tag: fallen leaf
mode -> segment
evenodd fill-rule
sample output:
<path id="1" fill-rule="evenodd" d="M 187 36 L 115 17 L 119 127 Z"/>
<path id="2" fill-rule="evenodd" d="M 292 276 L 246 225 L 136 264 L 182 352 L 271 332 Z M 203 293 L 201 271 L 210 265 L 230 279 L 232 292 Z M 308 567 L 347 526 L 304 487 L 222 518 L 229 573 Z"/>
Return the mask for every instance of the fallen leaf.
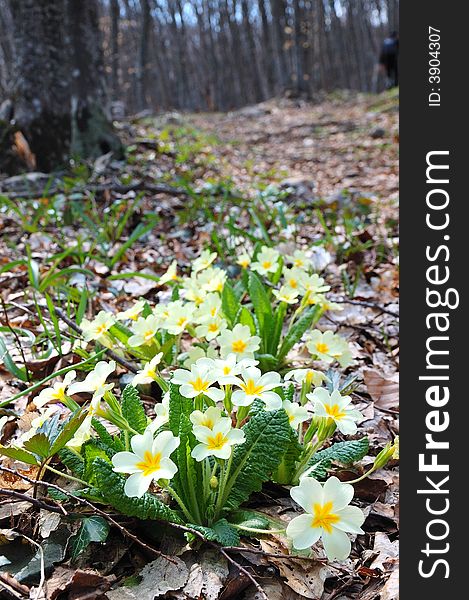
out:
<path id="1" fill-rule="evenodd" d="M 366 387 L 376 406 L 386 409 L 396 409 L 399 405 L 399 375 L 396 373 L 391 376 L 385 376 L 378 371 L 373 369 L 368 369 L 364 371 L 364 379 Z"/>

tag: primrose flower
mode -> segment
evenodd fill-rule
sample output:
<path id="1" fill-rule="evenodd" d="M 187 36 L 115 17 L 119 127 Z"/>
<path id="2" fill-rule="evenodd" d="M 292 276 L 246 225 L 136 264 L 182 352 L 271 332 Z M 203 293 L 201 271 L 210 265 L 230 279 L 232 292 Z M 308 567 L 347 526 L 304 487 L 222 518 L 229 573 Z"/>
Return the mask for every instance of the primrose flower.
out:
<path id="1" fill-rule="evenodd" d="M 287 286 L 282 285 L 279 290 L 274 290 L 273 293 L 276 298 L 281 302 L 284 302 L 288 304 L 294 304 L 298 302 L 298 298 L 299 290 L 291 288 Z"/>
<path id="2" fill-rule="evenodd" d="M 126 481 L 124 488 L 125 494 L 130 497 L 142 497 L 153 481 L 164 479 L 171 480 L 177 471 L 177 466 L 169 457 L 179 445 L 180 439 L 176 437 L 169 431 L 163 431 L 154 438 L 151 429 L 147 427 L 143 435 L 138 434 L 133 436 L 130 442 L 133 452 L 118 452 L 112 457 L 113 471 L 120 473 L 127 473 L 131 475 Z"/>
<path id="3" fill-rule="evenodd" d="M 296 369 L 292 370 L 285 374 L 284 379 L 286 382 L 292 379 L 298 383 L 302 383 L 305 382 L 310 385 L 316 386 L 320 386 L 324 381 L 329 381 L 329 378 L 323 373 L 317 370 L 304 368 L 305 369 Z"/>
<path id="4" fill-rule="evenodd" d="M 239 323 L 231 330 L 224 330 L 220 335 L 218 339 L 220 347 L 220 352 L 222 357 L 226 357 L 231 353 L 236 354 L 237 358 L 253 358 L 254 352 L 258 350 L 260 346 L 260 338 L 257 336 L 252 336 L 250 330 L 249 326 L 240 324 Z"/>
<path id="5" fill-rule="evenodd" d="M 135 386 L 139 384 L 146 384 L 156 380 L 158 375 L 157 367 L 160 363 L 163 356 L 162 351 L 152 358 L 150 362 L 146 363 L 143 367 L 143 369 L 139 370 L 132 380 L 132 385 Z"/>
<path id="6" fill-rule="evenodd" d="M 117 313 L 116 318 L 117 320 L 122 321 L 129 320 L 136 321 L 144 309 L 145 307 L 145 301 L 139 299 L 133 306 L 126 310 Z"/>
<path id="7" fill-rule="evenodd" d="M 291 539 L 294 547 L 299 550 L 309 548 L 321 538 L 327 557 L 331 560 L 336 559 L 343 560 L 347 558 L 351 549 L 351 543 L 346 533 L 363 534 L 361 527 L 365 519 L 363 512 L 357 507 L 349 506 L 354 494 L 353 486 L 349 484 L 340 482 L 336 477 L 330 477 L 323 486 L 312 477 L 304 477 L 298 486 L 293 487 L 290 491 L 291 496 L 307 513 L 292 519 L 286 529 L 287 536 Z"/>
<path id="8" fill-rule="evenodd" d="M 350 396 L 342 396 L 338 390 L 334 390 L 331 395 L 325 388 L 318 387 L 306 397 L 314 403 L 314 416 L 332 419 L 336 423 L 337 427 L 343 434 L 348 435 L 356 433 L 357 429 L 356 421 L 362 419 L 363 415 L 357 410 L 350 407 L 352 400 Z"/>
<path id="9" fill-rule="evenodd" d="M 34 400 L 34 404 L 39 408 L 52 401 L 64 402 L 67 390 L 70 385 L 76 378 L 76 370 L 72 370 L 67 372 L 63 380 L 64 381 L 54 383 L 52 387 L 44 388 Z"/>
<path id="10" fill-rule="evenodd" d="M 202 272 L 198 277 L 200 284 L 202 289 L 208 292 L 221 292 L 223 288 L 227 276 L 225 271 L 221 269 L 213 267 L 209 267 Z"/>
<path id="11" fill-rule="evenodd" d="M 85 341 L 89 341 L 93 340 L 102 342 L 105 338 L 105 335 L 115 322 L 115 317 L 110 312 L 100 311 L 96 317 L 91 321 L 85 318 L 81 322 L 80 327 L 82 328 Z"/>
<path id="12" fill-rule="evenodd" d="M 191 322 L 194 311 L 194 306 L 191 304 L 186 304 L 179 307 L 173 307 L 168 318 L 162 327 L 167 330 L 170 334 L 178 335 L 184 331 L 189 323 Z"/>
<path id="13" fill-rule="evenodd" d="M 247 367 L 242 371 L 241 376 L 235 384 L 242 389 L 235 390 L 232 395 L 232 401 L 235 406 L 250 406 L 256 398 L 264 402 L 268 411 L 276 410 L 282 407 L 282 399 L 276 392 L 270 391 L 281 385 L 281 379 L 279 374 L 275 372 L 268 372 L 264 374 L 256 367 Z"/>
<path id="14" fill-rule="evenodd" d="M 112 360 L 108 362 L 104 361 L 99 361 L 93 370 L 87 374 L 84 380 L 80 382 L 76 382 L 71 384 L 68 389 L 68 395 L 71 395 L 83 392 L 88 392 L 93 393 L 93 400 L 97 400 L 103 397 L 106 391 L 110 390 L 114 387 L 113 383 L 107 385 L 106 380 L 110 374 L 114 372 L 116 368 L 116 362 Z"/>
<path id="15" fill-rule="evenodd" d="M 323 333 L 318 330 L 314 330 L 307 338 L 306 343 L 306 347 L 312 355 L 328 363 L 332 363 L 336 359 L 342 367 L 346 367 L 352 362 L 352 358 L 348 343 L 342 338 L 331 331 L 327 331 Z"/>
<path id="16" fill-rule="evenodd" d="M 212 358 L 214 359 L 218 357 L 218 353 L 213 346 L 209 345 L 206 350 L 198 346 L 192 346 L 189 351 L 181 354 L 178 358 L 183 361 L 183 366 L 188 369 L 201 358 Z"/>
<path id="17" fill-rule="evenodd" d="M 161 286 L 171 281 L 174 281 L 178 279 L 177 272 L 177 262 L 175 259 L 168 268 L 166 272 L 161 276 L 157 284 Z"/>
<path id="18" fill-rule="evenodd" d="M 138 347 L 147 344 L 151 344 L 155 335 L 160 327 L 160 320 L 153 314 L 145 318 L 140 316 L 131 329 L 133 334 L 128 340 L 129 347 Z"/>
<path id="19" fill-rule="evenodd" d="M 194 425 L 193 432 L 196 438 L 200 443 L 192 449 L 191 456 L 199 462 L 210 456 L 226 460 L 230 457 L 233 445 L 242 444 L 245 440 L 245 435 L 243 431 L 239 429 L 233 429 L 229 418 L 222 418 L 215 424 L 212 429 L 202 425 Z"/>
<path id="20" fill-rule="evenodd" d="M 288 416 L 291 427 L 296 430 L 300 424 L 306 421 L 311 417 L 308 411 L 305 407 L 287 400 L 283 400 L 282 405 Z"/>
<path id="21" fill-rule="evenodd" d="M 155 404 L 155 418 L 148 426 L 152 433 L 154 434 L 158 429 L 169 421 L 169 408 L 170 394 L 168 390 L 163 396 L 161 404 Z"/>
<path id="22" fill-rule="evenodd" d="M 313 294 L 309 295 L 307 300 L 308 304 L 313 305 L 318 304 L 325 311 L 342 311 L 344 310 L 343 306 L 337 303 L 328 300 L 324 294 L 318 294 Z"/>
<path id="23" fill-rule="evenodd" d="M 236 262 L 239 265 L 243 268 L 248 268 L 251 263 L 251 258 L 248 253 L 244 253 L 240 255 L 239 256 Z"/>
<path id="24" fill-rule="evenodd" d="M 49 420 L 52 415 L 60 409 L 56 406 L 52 406 L 50 407 L 38 409 L 40 414 L 31 421 L 31 426 L 29 430 L 22 434 L 17 442 L 17 446 L 22 446 L 24 442 L 32 438 L 36 434 L 38 429 L 39 429 L 43 426 L 45 422 Z M 8 419 L 8 417 L 2 417 L 2 419 Z M 2 424 L 4 425 L 6 421 Z"/>
<path id="25" fill-rule="evenodd" d="M 196 273 L 205 269 L 209 267 L 217 257 L 217 252 L 212 253 L 208 250 L 204 250 L 198 258 L 194 260 L 192 267 L 192 273 Z"/>
<path id="26" fill-rule="evenodd" d="M 294 268 L 305 269 L 310 269 L 312 262 L 311 260 L 304 251 L 296 250 L 292 255 L 288 255 L 287 258 L 290 263 L 292 263 Z"/>
<path id="27" fill-rule="evenodd" d="M 273 249 L 266 246 L 263 246 L 257 256 L 257 261 L 251 264 L 252 270 L 257 271 L 260 275 L 265 275 L 269 273 L 276 273 L 278 266 L 277 262 L 280 255 L 278 251 Z"/>
<path id="28" fill-rule="evenodd" d="M 200 284 L 196 277 L 192 277 L 184 280 L 183 285 L 183 294 L 185 299 L 193 303 L 197 306 L 199 306 L 203 303 L 207 296 L 207 292 L 201 288 Z"/>
<path id="29" fill-rule="evenodd" d="M 225 385 L 236 384 L 239 380 L 237 377 L 245 368 L 257 366 L 258 361 L 254 359 L 241 359 L 238 363 L 236 354 L 230 353 L 223 359 L 213 359 L 215 360 L 206 359 L 206 361 L 200 361 L 204 364 L 207 364 L 207 367 L 211 369 L 211 374 L 220 385 Z"/>
<path id="30" fill-rule="evenodd" d="M 302 276 L 301 284 L 305 291 L 311 294 L 319 294 L 327 292 L 331 289 L 329 285 L 324 285 L 325 281 L 324 279 L 315 273 L 311 275 Z"/>
<path id="31" fill-rule="evenodd" d="M 299 268 L 294 267 L 290 269 L 286 268 L 283 269 L 284 286 L 292 290 L 292 291 L 296 291 L 297 295 L 301 292 L 304 291 L 304 287 L 302 283 L 304 279 L 309 276 L 304 271 Z"/>
<path id="32" fill-rule="evenodd" d="M 205 298 L 202 304 L 198 308 L 195 314 L 195 319 L 198 323 L 202 324 L 208 321 L 220 316 L 221 312 L 221 308 L 222 302 L 219 294 L 215 293 L 209 293 Z"/>
<path id="33" fill-rule="evenodd" d="M 213 429 L 220 421 L 227 420 L 231 423 L 231 419 L 228 417 L 222 417 L 222 413 L 220 408 L 215 407 L 210 407 L 204 412 L 197 410 L 192 412 L 189 417 L 194 426 L 201 426 L 205 427 L 209 429 Z"/>
<path id="34" fill-rule="evenodd" d="M 176 369 L 173 374 L 172 383 L 180 385 L 180 394 L 187 398 L 194 398 L 202 394 L 208 397 L 214 401 L 221 401 L 224 397 L 224 392 L 217 388 L 211 387 L 215 381 L 205 365 L 201 364 L 198 361 L 191 366 L 190 370 Z"/>
<path id="35" fill-rule="evenodd" d="M 219 317 L 216 317 L 198 326 L 195 331 L 198 338 L 204 338 L 209 341 L 214 339 L 219 336 L 221 332 L 227 328 L 227 322 L 223 319 Z"/>

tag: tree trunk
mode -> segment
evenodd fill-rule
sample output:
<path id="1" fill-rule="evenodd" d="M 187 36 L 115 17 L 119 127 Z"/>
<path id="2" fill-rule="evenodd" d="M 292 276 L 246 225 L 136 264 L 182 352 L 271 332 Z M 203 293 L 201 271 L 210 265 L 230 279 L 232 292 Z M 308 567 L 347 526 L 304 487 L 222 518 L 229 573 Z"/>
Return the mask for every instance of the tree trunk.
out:
<path id="1" fill-rule="evenodd" d="M 71 154 L 83 157 L 95 157 L 111 150 L 121 151 L 121 145 L 105 115 L 104 74 L 102 64 L 102 49 L 99 35 L 97 6 L 95 0 L 84 2 L 78 0 L 10 0 L 10 8 L 12 13 L 16 68 L 16 83 L 13 92 L 15 130 L 21 132 L 23 150 L 26 144 L 29 168 L 49 171 L 63 165 Z"/>
<path id="2" fill-rule="evenodd" d="M 140 0 L 141 23 L 140 40 L 137 70 L 137 106 L 140 111 L 147 107 L 147 100 L 146 96 L 147 90 L 147 75 L 148 51 L 151 23 L 151 19 L 150 6 L 148 0 Z"/>
<path id="3" fill-rule="evenodd" d="M 119 0 L 110 0 L 110 6 L 111 28 L 110 34 L 111 70 L 111 77 L 112 99 L 116 102 L 119 98 L 120 87 L 119 82 L 119 25 L 120 13 Z"/>

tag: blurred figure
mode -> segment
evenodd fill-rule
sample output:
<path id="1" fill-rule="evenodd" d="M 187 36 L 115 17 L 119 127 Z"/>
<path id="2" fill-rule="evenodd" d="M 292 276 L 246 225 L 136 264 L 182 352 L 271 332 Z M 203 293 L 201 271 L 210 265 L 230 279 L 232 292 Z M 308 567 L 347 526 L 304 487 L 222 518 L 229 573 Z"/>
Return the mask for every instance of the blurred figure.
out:
<path id="1" fill-rule="evenodd" d="M 398 32 L 393 31 L 383 42 L 380 55 L 379 62 L 381 68 L 384 72 L 386 76 L 386 83 L 387 89 L 398 86 L 398 66 L 399 44 Z"/>

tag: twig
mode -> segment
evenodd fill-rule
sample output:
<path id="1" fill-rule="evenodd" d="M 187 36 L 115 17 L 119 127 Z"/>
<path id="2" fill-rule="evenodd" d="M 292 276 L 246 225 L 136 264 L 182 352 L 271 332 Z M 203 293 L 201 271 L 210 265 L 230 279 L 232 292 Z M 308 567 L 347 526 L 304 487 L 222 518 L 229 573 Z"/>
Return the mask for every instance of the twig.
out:
<path id="1" fill-rule="evenodd" d="M 13 597 L 18 599 L 29 598 L 30 593 L 30 589 L 26 586 L 18 582 L 14 577 L 7 573 L 0 573 L 0 590 L 4 589 Z"/>
<path id="2" fill-rule="evenodd" d="M 384 313 L 388 314 L 396 318 L 399 318 L 399 314 L 392 311 L 376 303 L 372 302 L 364 301 L 360 301 L 342 298 L 343 299 L 333 299 L 333 302 L 341 303 L 345 303 L 353 305 L 362 306 L 370 308 L 374 308 L 379 310 Z"/>
<path id="3" fill-rule="evenodd" d="M 142 181 L 138 181 L 133 184 L 126 185 L 118 184 L 112 184 L 90 185 L 85 188 L 79 187 L 68 189 L 58 186 L 52 187 L 47 190 L 34 190 L 36 191 L 25 190 L 9 193 L 0 191 L 0 193 L 10 199 L 30 199 L 39 198 L 45 196 L 52 196 L 59 193 L 73 194 L 83 192 L 88 192 L 101 193 L 109 190 L 120 194 L 124 194 L 133 191 L 145 191 L 155 193 L 162 193 L 187 196 L 188 192 L 183 189 L 161 184 L 153 184 Z"/>
<path id="4" fill-rule="evenodd" d="M 320 558 L 316 557 L 274 553 L 266 552 L 261 549 L 251 548 L 240 546 L 226 546 L 223 548 L 227 551 L 236 552 L 243 552 L 261 555 L 267 558 L 273 558 L 286 560 L 290 560 L 294 559 L 303 560 L 314 562 L 327 562 L 327 559 Z"/>
<path id="5" fill-rule="evenodd" d="M 225 549 L 214 544 L 219 550 L 224 557 L 242 573 L 249 579 L 256 588 L 261 597 L 265 600 L 270 600 L 261 585 L 259 584 L 251 573 L 234 559 L 225 551 Z"/>
<path id="6" fill-rule="evenodd" d="M 139 372 L 137 366 L 130 362 L 124 359 L 115 353 L 110 349 L 106 348 L 105 353 L 119 364 L 124 367 L 131 372 L 135 373 Z M 58 308 L 55 308 L 55 311 L 60 318 L 68 325 L 78 333 L 83 336 L 83 331 L 75 322 L 68 318 L 68 316 L 64 314 L 62 310 Z"/>
<path id="7" fill-rule="evenodd" d="M 54 484 L 40 480 L 33 479 L 12 469 L 0 465 L 0 471 L 8 472 L 33 485 L 43 485 L 49 488 L 54 489 L 74 500 L 79 503 L 86 506 L 92 510 L 94 514 L 101 516 L 117 528 L 127 537 L 131 539 L 142 547 L 165 559 L 174 564 L 177 562 L 160 551 L 145 543 L 123 526 L 105 512 L 95 506 L 90 502 L 84 498 L 79 497 L 55 484 Z"/>
<path id="8" fill-rule="evenodd" d="M 15 490 L 0 488 L 0 496 L 14 497 L 27 502 L 40 509 L 46 510 L 50 512 L 62 514 L 64 516 L 68 516 L 67 511 L 60 505 L 55 506 L 39 500 L 28 495 L 22 493 Z"/>

